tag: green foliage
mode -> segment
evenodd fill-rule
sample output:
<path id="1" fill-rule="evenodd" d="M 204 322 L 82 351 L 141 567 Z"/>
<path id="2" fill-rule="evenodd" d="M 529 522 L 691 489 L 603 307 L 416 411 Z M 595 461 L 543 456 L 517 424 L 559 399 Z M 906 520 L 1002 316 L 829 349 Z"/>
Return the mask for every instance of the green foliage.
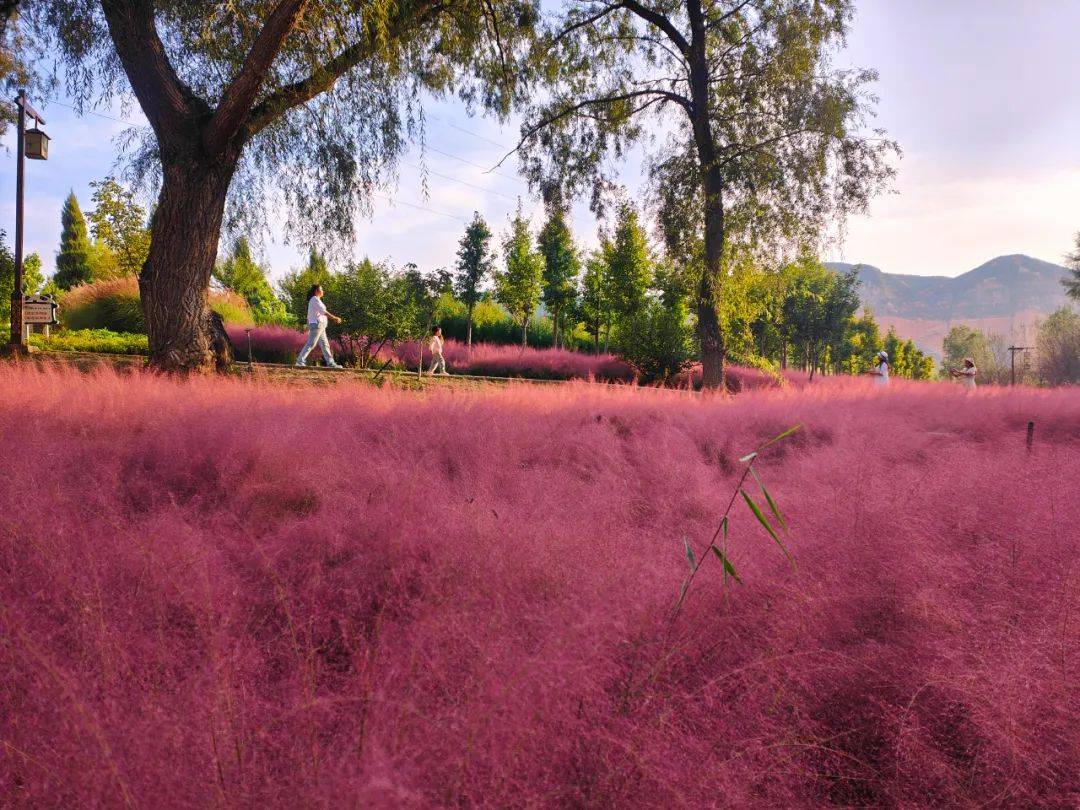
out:
<path id="1" fill-rule="evenodd" d="M 610 292 L 610 281 L 608 275 L 608 263 L 604 254 L 606 249 L 602 248 L 587 257 L 582 283 L 582 288 L 579 311 L 587 332 L 593 339 L 594 350 L 599 352 L 601 332 L 609 332 L 614 319 L 614 313 Z"/>
<path id="2" fill-rule="evenodd" d="M 580 271 L 580 264 L 571 232 L 566 222 L 566 211 L 556 205 L 552 210 L 538 236 L 539 249 L 544 259 L 542 298 L 547 309 L 552 312 L 555 332 L 553 342 L 557 347 L 560 342 L 560 328 L 564 323 L 562 316 L 571 313 L 577 298 L 577 278 Z"/>
<path id="3" fill-rule="evenodd" d="M 308 291 L 315 284 L 325 286 L 331 274 L 324 256 L 313 248 L 309 253 L 308 263 L 304 268 L 290 271 L 281 281 L 279 285 L 281 298 L 288 314 L 295 324 L 304 325 L 307 317 Z"/>
<path id="4" fill-rule="evenodd" d="M 934 360 L 917 348 L 913 341 L 901 339 L 891 327 L 884 340 L 884 349 L 888 355 L 893 374 L 898 377 L 920 380 L 931 379 L 934 375 Z"/>
<path id="5" fill-rule="evenodd" d="M 340 341 L 344 351 L 340 360 L 366 369 L 384 346 L 399 340 L 419 338 L 426 331 L 428 318 L 434 311 L 436 300 L 431 285 L 412 267 L 404 273 L 394 273 L 386 266 L 365 260 L 347 265 L 344 270 L 327 274 L 321 282 L 329 310 L 342 318 L 342 324 L 330 324 L 330 333 Z"/>
<path id="6" fill-rule="evenodd" d="M 82 329 L 80 330 L 63 330 L 55 332 L 48 337 L 38 333 L 32 334 L 29 339 L 32 346 L 48 351 L 83 352 L 134 355 L 146 355 L 148 351 L 148 340 L 145 334 L 121 333 L 103 329 Z"/>
<path id="7" fill-rule="evenodd" d="M 104 180 L 92 182 L 91 186 L 95 189 L 93 197 L 94 208 L 88 217 L 95 242 L 112 255 L 115 268 L 109 276 L 99 269 L 95 271 L 95 280 L 124 275 L 138 275 L 146 261 L 150 247 L 150 233 L 146 226 L 147 218 L 145 210 L 136 203 L 133 192 L 122 186 L 111 176 Z"/>
<path id="8" fill-rule="evenodd" d="M 608 263 L 608 274 L 611 303 L 617 317 L 624 318 L 634 315 L 645 303 L 645 295 L 653 281 L 653 264 L 650 257 L 647 236 L 640 224 L 638 212 L 633 205 L 627 203 L 621 206 L 609 250 L 605 250 L 605 257 Z"/>
<path id="9" fill-rule="evenodd" d="M 227 3 L 155 2 L 153 22 L 169 61 L 169 72 L 182 76 L 183 100 L 193 111 L 192 131 L 202 126 L 241 74 L 256 43 L 269 48 L 270 65 L 257 84 L 258 93 L 239 110 L 245 151 L 230 191 L 227 220 L 232 229 L 253 232 L 275 206 L 265 205 L 265 198 L 278 195 L 287 202 L 285 229 L 302 244 L 333 236 L 351 242 L 354 217 L 394 173 L 394 163 L 420 131 L 423 99 L 453 94 L 473 107 L 505 116 L 519 90 L 516 80 L 526 74 L 515 64 L 539 17 L 532 0 L 457 0 L 453 2 L 378 0 L 360 3 L 307 3 L 278 48 L 272 34 L 260 36 L 281 4 L 273 0 L 237 0 Z M 47 0 L 24 4 L 19 28 L 29 36 L 24 48 L 27 60 L 71 78 L 69 88 L 75 103 L 97 102 L 126 92 L 130 81 L 141 79 L 160 94 L 163 76 L 128 76 L 117 50 L 147 49 L 144 41 L 124 39 L 141 33 L 136 25 L 109 25 L 105 15 L 122 16 L 124 6 L 80 0 Z M 166 150 L 152 138 L 136 155 L 134 168 L 141 173 L 152 174 Z M 169 132 L 174 141 L 188 134 Z"/>
<path id="10" fill-rule="evenodd" d="M 505 269 L 495 275 L 496 299 L 506 307 L 522 331 L 522 344 L 526 342 L 528 325 L 540 300 L 544 267 L 544 258 L 534 250 L 528 223 L 524 217 L 519 203 L 518 212 L 511 221 L 511 228 L 504 242 Z"/>
<path id="11" fill-rule="evenodd" d="M 859 305 L 857 290 L 858 279 L 855 272 L 841 275 L 830 271 L 814 259 L 804 258 L 793 267 L 782 304 L 782 314 L 785 338 L 800 351 L 803 362 L 813 373 L 821 368 L 828 352 L 835 351 L 842 346 L 847 327 L 852 321 Z"/>
<path id="12" fill-rule="evenodd" d="M 254 260 L 247 239 L 240 236 L 234 243 L 230 253 L 223 262 L 219 262 L 214 271 L 214 278 L 225 287 L 235 292 L 246 301 L 256 324 L 287 324 L 290 319 L 285 303 L 275 295 L 266 275 L 266 269 Z"/>
<path id="13" fill-rule="evenodd" d="M 474 216 L 460 241 L 457 256 L 455 286 L 459 297 L 466 307 L 473 306 L 480 300 L 482 294 L 481 289 L 483 283 L 492 270 L 493 258 L 490 248 L 492 233 L 486 222 L 478 212 L 474 212 Z"/>
<path id="14" fill-rule="evenodd" d="M 60 289 L 67 290 L 80 284 L 88 283 L 93 280 L 93 250 L 88 234 L 86 221 L 82 213 L 75 195 L 72 191 L 64 202 L 61 214 L 62 231 L 60 249 L 56 257 L 56 271 L 54 275 L 54 281 Z"/>
<path id="15" fill-rule="evenodd" d="M 620 321 L 616 330 L 615 346 L 619 354 L 636 368 L 645 382 L 664 382 L 689 367 L 694 358 L 694 347 L 693 334 L 684 304 L 677 302 L 669 307 L 656 300 L 648 300 L 632 314 Z"/>
<path id="16" fill-rule="evenodd" d="M 964 358 L 973 358 L 977 369 L 976 379 L 978 383 L 989 383 L 1008 384 L 1010 375 L 1010 366 L 1004 340 L 1000 335 L 992 334 L 988 335 L 979 330 L 964 324 L 958 324 L 950 329 L 943 341 L 943 359 L 939 373 L 944 378 L 948 378 L 950 368 L 962 367 Z"/>
<path id="17" fill-rule="evenodd" d="M 1038 373 L 1041 383 L 1049 385 L 1080 384 L 1080 315 L 1068 308 L 1060 308 L 1039 325 L 1037 344 Z"/>

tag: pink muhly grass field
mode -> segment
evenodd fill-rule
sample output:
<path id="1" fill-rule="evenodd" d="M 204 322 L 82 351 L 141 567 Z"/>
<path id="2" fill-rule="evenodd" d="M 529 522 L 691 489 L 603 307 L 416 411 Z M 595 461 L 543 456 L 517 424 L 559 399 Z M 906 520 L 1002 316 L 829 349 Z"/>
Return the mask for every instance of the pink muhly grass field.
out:
<path id="1" fill-rule="evenodd" d="M 591 354 L 564 349 L 526 347 L 485 343 L 474 343 L 470 351 L 460 341 L 448 340 L 444 344 L 444 357 L 451 372 L 476 375 L 549 379 L 594 379 L 609 382 L 629 382 L 635 378 L 634 370 L 628 363 L 610 354 Z M 397 344 L 393 349 L 393 356 L 408 368 L 416 369 L 419 359 L 419 344 L 414 341 Z M 426 340 L 423 345 L 425 370 L 430 367 L 431 357 Z"/>
<path id="2" fill-rule="evenodd" d="M 346 382 L 317 389 L 222 379 L 190 380 L 2 365 L 0 369 L 0 658 L 0 795 L 15 806 L 507 806 L 698 807 L 945 806 L 1072 807 L 1080 794 L 1078 655 L 1080 390 L 963 392 L 952 386 L 847 384 L 719 397 L 582 385 L 407 392 Z M 794 571 L 743 507 L 734 511 L 729 554 L 745 584 L 723 588 L 716 559 L 705 563 L 674 626 L 667 621 L 687 567 L 682 538 L 701 550 L 731 495 L 745 452 L 797 422 L 803 430 L 762 453 L 759 470 L 792 528 L 784 540 L 798 563 Z M 1028 420 L 1036 423 L 1032 451 L 1024 447 Z"/>

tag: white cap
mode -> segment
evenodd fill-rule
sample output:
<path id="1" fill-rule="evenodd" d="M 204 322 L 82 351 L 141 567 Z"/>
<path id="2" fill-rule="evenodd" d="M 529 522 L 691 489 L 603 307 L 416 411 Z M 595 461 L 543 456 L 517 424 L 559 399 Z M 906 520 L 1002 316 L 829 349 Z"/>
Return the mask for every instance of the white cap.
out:
<path id="1" fill-rule="evenodd" d="M 883 351 L 879 351 L 877 355 L 877 357 L 878 357 L 886 361 L 888 360 L 888 357 L 887 352 Z"/>

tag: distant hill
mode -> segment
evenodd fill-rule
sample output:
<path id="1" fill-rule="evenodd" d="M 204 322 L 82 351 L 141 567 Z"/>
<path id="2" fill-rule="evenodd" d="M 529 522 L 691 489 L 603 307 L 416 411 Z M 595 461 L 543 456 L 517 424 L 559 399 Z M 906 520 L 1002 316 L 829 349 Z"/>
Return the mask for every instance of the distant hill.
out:
<path id="1" fill-rule="evenodd" d="M 884 328 L 893 325 L 901 336 L 912 339 L 925 350 L 939 357 L 944 336 L 953 324 L 962 323 L 1000 334 L 1011 340 L 1029 340 L 1034 338 L 1033 328 L 1039 318 L 1066 304 L 1067 300 L 1061 281 L 1069 271 L 1064 266 L 1017 254 L 997 257 L 974 269 L 955 277 L 904 275 L 884 272 L 875 266 L 833 262 L 827 264 L 830 268 L 843 272 L 858 268 L 861 300 L 875 315 Z"/>

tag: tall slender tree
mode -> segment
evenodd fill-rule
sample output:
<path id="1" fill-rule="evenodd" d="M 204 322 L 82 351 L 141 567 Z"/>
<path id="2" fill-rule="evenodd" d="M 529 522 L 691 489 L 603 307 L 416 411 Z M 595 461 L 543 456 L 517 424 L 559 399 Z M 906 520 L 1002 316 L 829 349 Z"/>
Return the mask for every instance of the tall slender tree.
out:
<path id="1" fill-rule="evenodd" d="M 574 305 L 577 292 L 577 280 L 580 270 L 580 264 L 571 232 L 566 222 L 566 211 L 560 206 L 553 206 L 548 218 L 538 236 L 539 249 L 544 259 L 544 265 L 542 297 L 545 305 L 552 314 L 553 332 L 553 347 L 560 347 L 562 323 L 560 316 Z"/>
<path id="2" fill-rule="evenodd" d="M 582 280 L 581 301 L 580 308 L 586 331 L 593 337 L 594 351 L 598 355 L 600 351 L 600 336 L 603 331 L 610 331 L 612 317 L 608 273 L 608 263 L 604 255 L 603 246 L 588 256 Z"/>
<path id="3" fill-rule="evenodd" d="M 609 250 L 605 254 L 609 263 L 608 273 L 612 306 L 618 318 L 627 318 L 637 313 L 645 304 L 646 294 L 654 279 L 654 271 L 646 235 L 640 224 L 638 212 L 632 204 L 624 203 L 620 208 Z"/>
<path id="4" fill-rule="evenodd" d="M 534 248 L 528 221 L 524 216 L 519 202 L 516 214 L 512 219 L 503 247 L 505 269 L 495 275 L 496 299 L 505 306 L 522 329 L 522 347 L 526 347 L 528 325 L 541 298 L 544 266 L 544 259 Z"/>
<path id="5" fill-rule="evenodd" d="M 492 232 L 485 221 L 478 212 L 474 212 L 473 219 L 459 243 L 456 270 L 456 285 L 459 297 L 466 306 L 467 318 L 466 343 L 467 349 L 471 349 L 474 308 L 480 299 L 482 285 L 492 270 L 494 259 L 490 247 Z"/>
<path id="6" fill-rule="evenodd" d="M 215 365 L 207 293 L 228 202 L 228 221 L 238 225 L 259 215 L 265 192 L 280 193 L 292 213 L 289 231 L 308 244 L 328 235 L 350 238 L 354 213 L 367 205 L 372 192 L 388 179 L 411 134 L 418 131 L 423 95 L 456 93 L 483 109 L 505 116 L 515 99 L 519 72 L 513 65 L 520 44 L 528 40 L 538 14 L 534 0 L 362 0 L 342 4 L 301 0 L 238 0 L 220 4 L 183 0 L 41 0 L 28 5 L 19 19 L 37 38 L 26 51 L 61 68 L 79 105 L 123 89 L 125 77 L 150 125 L 152 136 L 136 165 L 160 174 L 160 193 L 153 216 L 150 253 L 139 280 L 152 364 L 165 369 L 209 369 Z"/>
<path id="7" fill-rule="evenodd" d="M 671 228 L 668 241 L 681 241 L 698 269 L 696 302 L 705 386 L 721 386 L 726 353 L 718 307 L 727 241 L 740 239 L 760 245 L 813 241 L 825 220 L 861 209 L 892 173 L 887 160 L 895 145 L 863 126 L 873 100 L 864 87 L 876 77 L 871 71 L 836 69 L 829 58 L 846 35 L 855 0 L 600 0 L 571 4 L 537 45 L 535 59 L 544 65 L 546 92 L 534 92 L 518 144 L 529 179 L 548 197 L 560 199 L 592 187 L 594 204 L 602 203 L 611 153 L 619 157 L 649 129 L 647 117 L 662 121 L 672 132 L 650 168 L 663 223 Z"/>
<path id="8" fill-rule="evenodd" d="M 1071 277 L 1066 277 L 1062 280 L 1062 284 L 1066 287 L 1067 294 L 1074 299 L 1080 300 L 1080 231 L 1075 235 L 1075 250 L 1066 257 L 1067 265 L 1071 272 Z"/>
<path id="9" fill-rule="evenodd" d="M 61 213 L 62 228 L 60 249 L 56 256 L 56 269 L 53 280 L 60 289 L 67 290 L 77 285 L 90 282 L 93 277 L 92 257 L 93 248 L 88 235 L 87 223 L 82 213 L 73 190 L 65 200 Z"/>

